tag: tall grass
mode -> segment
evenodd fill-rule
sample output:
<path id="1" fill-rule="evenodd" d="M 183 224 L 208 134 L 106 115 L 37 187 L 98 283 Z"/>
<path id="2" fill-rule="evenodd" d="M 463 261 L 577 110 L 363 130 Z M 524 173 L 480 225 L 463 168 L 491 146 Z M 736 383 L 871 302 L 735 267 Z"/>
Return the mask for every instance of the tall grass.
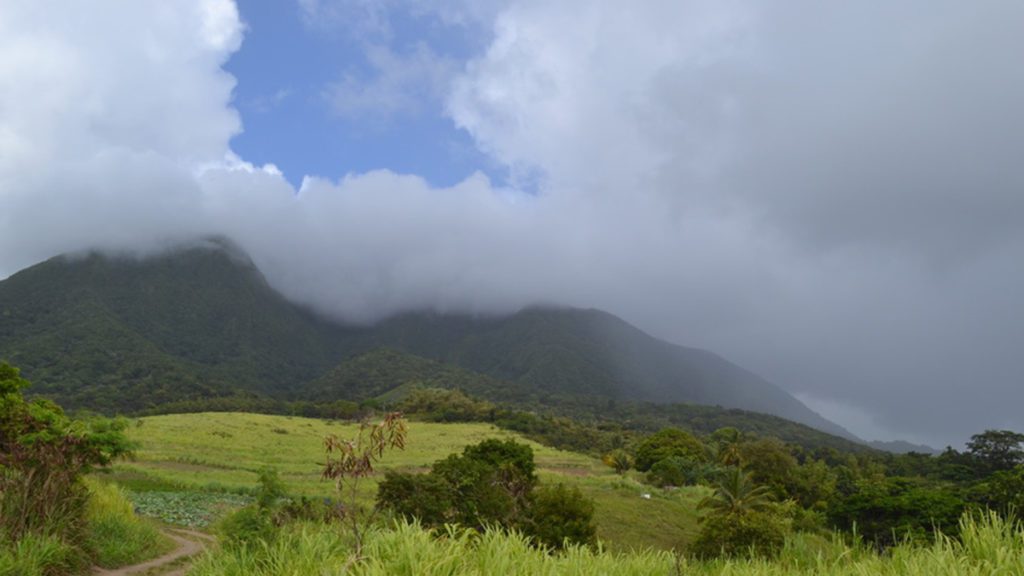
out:
<path id="1" fill-rule="evenodd" d="M 16 542 L 0 541 L 0 576 L 54 576 L 71 573 L 83 569 L 85 565 L 82 551 L 70 543 L 64 542 L 57 536 L 29 533 Z"/>
<path id="2" fill-rule="evenodd" d="M 351 564 L 347 542 L 337 527 L 314 524 L 298 524 L 287 527 L 272 544 L 240 549 L 216 549 L 203 556 L 189 572 L 190 576 L 291 576 L 349 574 L 356 576 L 473 575 L 489 574 L 517 576 L 621 575 L 625 576 L 690 574 L 722 576 L 831 575 L 843 576 L 1024 575 L 1024 531 L 1018 523 L 1004 520 L 994 514 L 962 518 L 960 540 L 940 536 L 930 545 L 901 544 L 882 554 L 863 546 L 849 546 L 837 537 L 831 540 L 797 534 L 788 539 L 779 558 L 703 562 L 674 557 L 670 552 L 650 551 L 619 554 L 573 546 L 557 556 L 532 548 L 523 536 L 492 531 L 483 534 L 453 529 L 436 536 L 414 524 L 400 523 L 391 528 L 376 530 L 367 535 L 364 560 Z"/>
<path id="3" fill-rule="evenodd" d="M 107 569 L 135 563 L 161 554 L 173 548 L 173 542 L 161 534 L 159 530 L 150 522 L 139 518 L 134 513 L 132 504 L 121 488 L 113 484 L 104 484 L 88 478 L 86 483 L 90 493 L 86 511 L 86 517 L 88 525 L 87 548 L 93 553 L 96 564 Z"/>
<path id="4" fill-rule="evenodd" d="M 65 540 L 57 531 L 45 534 L 29 533 L 16 541 L 0 538 L 0 576 L 56 576 L 86 572 L 89 565 L 94 563 L 107 569 L 134 563 L 164 553 L 175 545 L 152 524 L 135 516 L 132 506 L 121 489 L 115 485 L 102 483 L 87 478 L 84 484 L 87 496 L 83 534 L 84 538 L 80 541 Z"/>

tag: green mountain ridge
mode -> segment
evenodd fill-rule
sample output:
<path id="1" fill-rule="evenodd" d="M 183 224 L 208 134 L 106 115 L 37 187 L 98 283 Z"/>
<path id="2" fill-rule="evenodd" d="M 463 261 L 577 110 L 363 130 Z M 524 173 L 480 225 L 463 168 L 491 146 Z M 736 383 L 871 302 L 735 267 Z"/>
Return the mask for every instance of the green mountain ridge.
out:
<path id="1" fill-rule="evenodd" d="M 369 327 L 336 324 L 284 299 L 244 254 L 224 239 L 204 242 L 143 260 L 91 254 L 81 257 L 57 257 L 19 272 L 0 283 L 0 357 L 22 367 L 37 393 L 47 395 L 70 407 L 133 412 L 176 400 L 250 393 L 291 399 L 357 399 L 383 393 L 385 389 L 415 381 L 425 385 L 455 382 L 467 392 L 490 400 L 528 405 L 592 406 L 595 413 L 603 403 L 690 403 L 774 414 L 850 440 L 854 436 L 818 415 L 778 387 L 710 352 L 675 345 L 653 338 L 611 314 L 595 310 L 532 307 L 501 318 L 419 312 L 398 315 Z M 386 365 L 387 378 L 370 377 Z"/>

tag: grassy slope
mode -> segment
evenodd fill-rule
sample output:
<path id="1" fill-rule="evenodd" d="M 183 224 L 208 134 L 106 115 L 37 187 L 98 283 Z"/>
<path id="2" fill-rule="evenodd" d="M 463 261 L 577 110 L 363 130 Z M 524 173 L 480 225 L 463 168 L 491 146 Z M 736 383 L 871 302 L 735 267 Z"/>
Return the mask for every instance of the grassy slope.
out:
<path id="1" fill-rule="evenodd" d="M 320 480 L 318 463 L 323 459 L 322 438 L 331 432 L 342 438 L 354 437 L 358 427 L 351 424 L 335 424 L 307 418 L 233 413 L 205 413 L 148 417 L 130 430 L 130 436 L 141 444 L 136 460 L 118 465 L 119 475 L 144 475 L 171 485 L 194 489 L 248 489 L 256 484 L 256 470 L 268 464 L 276 467 L 291 492 L 297 495 L 332 496 L 333 486 Z M 542 482 L 570 482 L 595 499 L 599 536 L 615 549 L 652 546 L 669 550 L 689 540 L 696 532 L 695 502 L 703 496 L 702 489 L 685 489 L 663 494 L 655 492 L 650 500 L 641 499 L 640 494 L 651 490 L 635 481 L 619 477 L 593 457 L 548 448 L 487 424 L 447 424 L 410 422 L 407 449 L 386 454 L 381 469 L 422 471 L 435 461 L 485 438 L 511 438 L 532 445 Z M 364 485 L 363 495 L 369 501 L 376 489 L 373 477 Z"/>

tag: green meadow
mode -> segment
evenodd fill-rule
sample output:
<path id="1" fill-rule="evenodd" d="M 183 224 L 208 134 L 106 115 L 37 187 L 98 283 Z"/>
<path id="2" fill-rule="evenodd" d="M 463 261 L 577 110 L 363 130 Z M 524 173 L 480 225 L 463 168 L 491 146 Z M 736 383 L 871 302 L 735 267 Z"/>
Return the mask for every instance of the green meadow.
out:
<path id="1" fill-rule="evenodd" d="M 116 465 L 113 479 L 136 491 L 224 492 L 245 493 L 257 485 L 257 471 L 266 466 L 276 467 L 290 494 L 295 496 L 328 497 L 335 494 L 334 485 L 320 479 L 320 464 L 324 457 L 323 438 L 330 433 L 344 439 L 358 435 L 358 424 L 295 417 L 237 413 L 200 413 L 155 416 L 139 419 L 127 432 L 139 446 L 134 459 Z M 679 549 L 698 532 L 696 504 L 707 492 L 704 488 L 683 488 L 665 492 L 647 487 L 628 475 L 620 476 L 593 457 L 548 447 L 484 423 L 435 423 L 410 421 L 406 449 L 387 453 L 376 475 L 362 484 L 361 495 L 368 504 L 376 492 L 376 479 L 383 477 L 383 470 L 426 471 L 433 462 L 488 438 L 512 439 L 532 446 L 541 482 L 573 484 L 594 499 L 599 538 L 612 550 L 638 548 Z"/>

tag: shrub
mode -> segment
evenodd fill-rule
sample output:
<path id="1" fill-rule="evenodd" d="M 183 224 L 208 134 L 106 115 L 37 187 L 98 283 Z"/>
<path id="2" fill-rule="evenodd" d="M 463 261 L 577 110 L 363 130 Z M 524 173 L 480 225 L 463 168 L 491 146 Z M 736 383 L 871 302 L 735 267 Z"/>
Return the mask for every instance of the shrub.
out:
<path id="1" fill-rule="evenodd" d="M 781 518 L 769 512 L 749 511 L 735 514 L 713 515 L 704 519 L 701 530 L 689 549 L 691 554 L 700 558 L 751 556 L 772 557 L 776 555 L 783 545 L 787 531 L 787 526 Z"/>
<path id="2" fill-rule="evenodd" d="M 542 486 L 536 491 L 525 531 L 537 543 L 552 549 L 561 549 L 567 545 L 596 545 L 596 527 L 593 520 L 594 510 L 594 502 L 583 495 L 577 487 L 568 488 L 563 483 L 552 486 Z"/>
<path id="3" fill-rule="evenodd" d="M 647 472 L 655 463 L 666 458 L 675 457 L 682 457 L 693 461 L 702 462 L 707 461 L 707 454 L 703 444 L 692 434 L 676 428 L 665 428 L 643 440 L 637 448 L 635 466 L 638 471 Z"/>
<path id="4" fill-rule="evenodd" d="M 264 543 L 272 543 L 277 535 L 277 526 L 273 523 L 270 511 L 251 505 L 240 509 L 226 516 L 217 526 L 217 532 L 220 540 L 226 547 L 241 548 L 248 548 Z"/>
<path id="5" fill-rule="evenodd" d="M 697 462 L 681 457 L 669 457 L 659 461 L 652 466 L 646 476 L 646 481 L 650 484 L 661 487 L 674 486 L 689 486 L 712 481 L 721 470 L 717 467 L 710 464 Z"/>

